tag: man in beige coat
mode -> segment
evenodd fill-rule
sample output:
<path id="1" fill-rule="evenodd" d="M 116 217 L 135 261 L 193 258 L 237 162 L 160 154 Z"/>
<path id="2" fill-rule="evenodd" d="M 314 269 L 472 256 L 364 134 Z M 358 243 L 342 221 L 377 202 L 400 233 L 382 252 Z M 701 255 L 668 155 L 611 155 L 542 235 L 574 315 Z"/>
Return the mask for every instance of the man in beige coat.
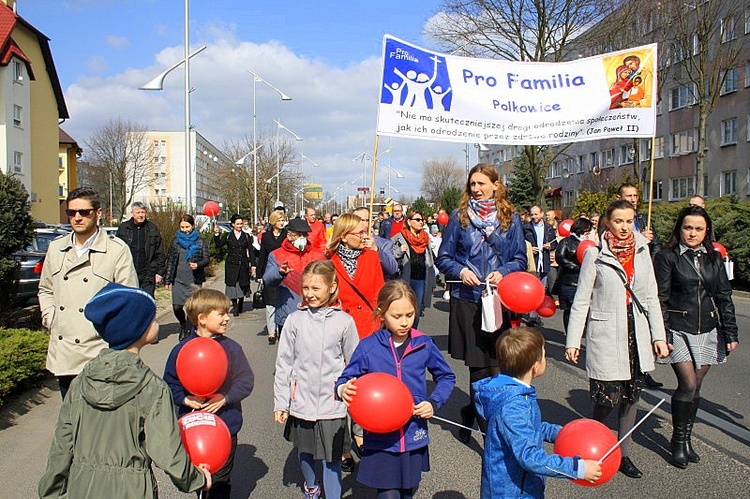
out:
<path id="1" fill-rule="evenodd" d="M 121 239 L 110 237 L 97 226 L 102 212 L 98 193 L 92 189 L 83 187 L 71 191 L 68 196 L 66 212 L 73 230 L 72 234 L 61 236 L 50 243 L 41 275 L 38 294 L 43 326 L 51 332 L 47 355 L 46 368 L 57 377 L 62 397 L 66 394 L 71 382 L 78 374 L 86 363 L 95 357 L 106 345 L 83 314 L 86 303 L 110 281 L 132 287 L 138 287 L 138 281 L 129 248 Z"/>

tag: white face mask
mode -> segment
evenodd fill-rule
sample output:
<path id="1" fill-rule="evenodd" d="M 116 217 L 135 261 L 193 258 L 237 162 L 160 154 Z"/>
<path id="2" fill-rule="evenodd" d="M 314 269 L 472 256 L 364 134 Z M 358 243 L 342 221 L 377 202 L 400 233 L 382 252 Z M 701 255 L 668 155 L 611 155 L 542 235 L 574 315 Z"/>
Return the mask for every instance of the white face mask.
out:
<path id="1" fill-rule="evenodd" d="M 303 251 L 307 243 L 307 239 L 305 237 L 301 237 L 292 242 L 292 243 L 298 250 Z"/>

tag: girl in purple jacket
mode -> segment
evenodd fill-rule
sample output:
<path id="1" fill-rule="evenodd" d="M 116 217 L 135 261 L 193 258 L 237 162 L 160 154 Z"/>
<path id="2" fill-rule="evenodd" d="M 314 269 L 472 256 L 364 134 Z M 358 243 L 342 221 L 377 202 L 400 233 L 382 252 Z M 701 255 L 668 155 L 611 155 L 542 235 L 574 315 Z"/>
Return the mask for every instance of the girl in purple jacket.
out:
<path id="1" fill-rule="evenodd" d="M 401 429 L 390 433 L 376 434 L 365 430 L 363 452 L 357 479 L 360 483 L 378 489 L 378 499 L 402 499 L 411 498 L 421 479 L 421 473 L 429 470 L 427 420 L 433 416 L 434 412 L 445 404 L 455 384 L 455 375 L 430 337 L 412 328 L 417 308 L 416 296 L 408 284 L 400 280 L 391 280 L 386 283 L 379 293 L 375 316 L 382 320 L 383 328 L 360 341 L 348 365 L 337 382 L 337 392 L 347 405 L 356 397 L 356 388 L 353 381 L 358 377 L 371 372 L 384 372 L 398 377 L 410 390 L 414 399 L 413 416 Z M 436 385 L 432 393 L 427 397 L 426 370 L 430 373 Z"/>

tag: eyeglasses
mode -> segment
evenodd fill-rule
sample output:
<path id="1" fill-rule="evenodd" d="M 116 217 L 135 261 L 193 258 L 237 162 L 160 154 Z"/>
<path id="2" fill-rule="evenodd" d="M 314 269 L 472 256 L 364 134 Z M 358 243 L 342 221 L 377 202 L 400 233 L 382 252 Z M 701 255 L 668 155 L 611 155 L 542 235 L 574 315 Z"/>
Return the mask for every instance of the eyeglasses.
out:
<path id="1" fill-rule="evenodd" d="M 424 221 L 424 219 L 422 218 L 413 218 L 410 220 L 417 222 L 423 223 Z"/>
<path id="2" fill-rule="evenodd" d="M 77 209 L 79 210 L 67 209 L 65 211 L 66 215 L 71 218 L 76 216 L 76 213 L 78 213 L 83 217 L 88 217 L 96 210 L 92 208 L 89 209 Z"/>
<path id="3" fill-rule="evenodd" d="M 352 232 L 347 232 L 347 235 L 353 235 L 357 236 L 361 238 L 365 237 L 367 235 L 367 231 L 362 230 L 364 231 Z"/>

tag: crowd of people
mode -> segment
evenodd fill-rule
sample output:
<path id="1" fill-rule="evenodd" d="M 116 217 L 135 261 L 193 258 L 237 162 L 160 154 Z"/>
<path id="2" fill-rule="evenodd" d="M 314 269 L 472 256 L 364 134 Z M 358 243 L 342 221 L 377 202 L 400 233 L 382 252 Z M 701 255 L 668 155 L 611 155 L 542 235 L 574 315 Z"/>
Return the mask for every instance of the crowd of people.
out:
<path id="1" fill-rule="evenodd" d="M 672 464 L 681 469 L 700 459 L 690 440 L 701 397 L 701 384 L 711 365 L 722 364 L 739 343 L 730 285 L 721 257 L 712 245 L 713 229 L 704 205 L 697 200 L 680 212 L 669 240 L 663 247 L 638 209 L 638 187 L 625 183 L 603 214 L 581 214 L 562 236 L 562 212 L 534 207 L 519 213 L 493 165 L 479 164 L 470 170 L 458 208 L 443 219 L 395 204 L 390 216 L 360 207 L 350 213 L 318 215 L 308 207 L 303 216 L 288 219 L 282 205 L 274 209 L 262 230 L 254 230 L 238 214 L 231 218 L 231 230 L 222 234 L 217 225 L 212 239 L 201 236 L 191 215 L 182 215 L 173 244 L 165 255 L 161 236 L 140 202 L 132 204 L 132 218 L 120 226 L 116 237 L 108 237 L 97 223 L 102 211 L 98 193 L 85 187 L 69 192 L 66 211 L 74 232 L 52 242 L 41 277 L 39 297 L 44 324 L 51 332 L 46 366 L 58 379 L 63 402 L 47 469 L 38 489 L 44 498 L 94 486 L 103 494 L 115 490 L 115 474 L 134 473 L 130 487 L 145 497 L 153 490 L 152 463 L 164 469 L 181 491 L 209 489 L 209 497 L 228 497 L 238 432 L 242 425 L 241 401 L 252 393 L 255 378 L 240 345 L 224 335 L 230 316 L 241 316 L 254 282 L 264 301 L 268 344 L 277 346 L 274 385 L 274 420 L 285 426 L 284 437 L 297 448 L 305 498 L 340 498 L 342 472 L 353 472 L 357 455 L 357 481 L 377 489 L 379 499 L 411 498 L 429 464 L 427 420 L 448 400 L 457 378 L 428 334 L 417 328 L 435 293 L 449 301 L 448 354 L 468 367 L 470 402 L 460 410 L 459 440 L 468 444 L 475 425 L 485 436 L 481 497 L 516 495 L 543 497 L 545 476 L 595 481 L 602 475 L 599 463 L 545 453 L 543 441 L 553 441 L 561 427 L 541 422 L 532 380 L 546 371 L 542 318 L 534 312 L 522 316 L 505 309 L 500 330 L 483 331 L 481 292 L 515 271 L 535 274 L 562 308 L 567 361 L 578 363 L 584 335 L 593 419 L 604 422 L 615 408 L 621 437 L 634 427 L 641 389 L 662 386 L 649 375 L 657 363 L 671 364 L 678 382 L 672 400 Z M 414 398 L 413 417 L 398 431 L 377 435 L 347 418 L 346 406 L 357 396 L 355 379 L 372 371 L 394 374 L 408 386 Z M 232 437 L 231 457 L 220 471 L 189 465 L 175 425 L 175 417 L 193 410 L 213 412 L 226 421 Z M 189 339 L 214 338 L 227 353 L 230 374 L 217 393 L 205 398 L 193 395 L 183 387 L 175 367 L 176 356 Z M 180 326 L 179 341 L 169 356 L 162 381 L 138 360 L 141 347 L 159 341 L 153 296 L 156 284 L 171 290 L 173 310 Z M 202 288 L 211 244 L 225 249 L 224 292 Z M 122 443 L 103 453 L 92 440 L 95 433 L 118 422 L 122 423 Z M 631 438 L 622 440 L 620 472 L 634 479 L 643 475 L 630 457 Z M 120 398 L 101 400 L 107 383 L 119 383 Z M 163 433 L 156 438 L 153 425 L 173 414 Z M 584 239 L 595 243 L 581 258 L 577 249 Z M 435 384 L 429 392 L 425 380 L 429 374 Z M 316 461 L 324 471 L 320 480 L 316 475 Z"/>

